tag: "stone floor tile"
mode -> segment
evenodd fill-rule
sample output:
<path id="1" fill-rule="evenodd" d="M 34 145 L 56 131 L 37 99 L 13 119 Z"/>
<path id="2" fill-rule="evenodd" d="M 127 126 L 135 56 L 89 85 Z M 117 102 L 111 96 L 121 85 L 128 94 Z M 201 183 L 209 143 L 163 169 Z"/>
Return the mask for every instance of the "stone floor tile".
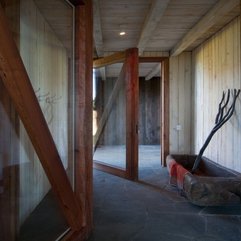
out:
<path id="1" fill-rule="evenodd" d="M 94 170 L 94 232 L 88 241 L 241 241 L 241 205 L 225 207 L 200 207 L 189 203 L 185 197 L 180 195 L 177 189 L 169 184 L 169 176 L 166 168 L 160 167 L 158 157 L 151 157 L 152 167 L 148 162 L 151 151 L 148 156 L 144 156 L 139 171 L 139 181 L 133 182 L 98 171 Z"/>
<path id="2" fill-rule="evenodd" d="M 240 241 L 241 239 L 241 223 L 239 218 L 227 215 L 225 216 L 214 216 L 206 217 L 206 228 L 207 226 L 206 234 L 214 236 L 225 241 Z"/>

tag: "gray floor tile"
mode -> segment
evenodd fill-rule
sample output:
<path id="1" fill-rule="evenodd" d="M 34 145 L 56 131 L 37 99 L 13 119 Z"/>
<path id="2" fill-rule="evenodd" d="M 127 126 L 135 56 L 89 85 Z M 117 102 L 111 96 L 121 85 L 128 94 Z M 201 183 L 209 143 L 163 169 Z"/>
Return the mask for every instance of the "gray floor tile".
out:
<path id="1" fill-rule="evenodd" d="M 89 241 L 241 241 L 241 205 L 225 207 L 199 207 L 191 204 L 173 187 L 169 183 L 169 178 L 167 170 L 159 165 L 159 157 L 151 156 L 151 152 L 147 152 L 147 157 L 143 151 L 139 175 L 141 181 L 133 182 L 98 171 L 94 170 L 94 217 L 95 227 L 92 235 Z M 147 164 L 150 158 L 151 163 Z"/>

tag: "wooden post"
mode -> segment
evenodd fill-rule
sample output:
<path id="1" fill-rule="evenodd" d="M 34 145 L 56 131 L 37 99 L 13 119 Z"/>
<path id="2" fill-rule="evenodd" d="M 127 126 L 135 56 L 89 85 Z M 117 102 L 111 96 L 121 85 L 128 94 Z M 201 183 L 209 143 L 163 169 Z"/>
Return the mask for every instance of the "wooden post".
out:
<path id="1" fill-rule="evenodd" d="M 138 48 L 128 49 L 126 56 L 126 63 L 125 61 L 126 67 L 125 79 L 126 87 L 126 154 L 127 174 L 130 179 L 134 180 L 138 180 L 138 113 L 138 107 L 139 99 L 138 101 L 139 95 L 138 93 L 139 89 L 139 84 L 138 63 L 139 59 L 138 58 Z"/>
<path id="2" fill-rule="evenodd" d="M 79 202 L 80 202 L 82 209 L 82 218 L 84 229 L 81 236 L 84 238 L 88 236 L 92 228 L 92 161 L 92 108 L 92 66 L 93 62 L 92 58 L 93 54 L 92 29 L 92 0 L 85 1 L 85 5 L 80 5 L 76 7 L 76 44 L 75 49 L 76 53 L 75 57 L 76 61 L 76 70 L 75 99 L 76 104 L 75 111 L 76 135 L 75 142 L 75 192 Z"/>
<path id="3" fill-rule="evenodd" d="M 12 34 L 7 23 L 6 17 L 1 6 L 0 7 L 0 76 L 7 91 L 21 119 L 30 138 L 43 167 L 56 195 L 68 223 L 73 230 L 78 230 L 82 227 L 81 216 L 81 210 L 73 191 L 54 142 L 42 112 L 35 94 L 16 45 L 13 39 Z"/>
<path id="4" fill-rule="evenodd" d="M 162 72 L 161 91 L 162 95 L 161 104 L 162 111 L 161 124 L 161 151 L 162 149 L 161 158 L 161 162 L 162 166 L 166 166 L 166 158 L 169 153 L 169 58 L 166 58 L 162 63 Z"/>
<path id="5" fill-rule="evenodd" d="M 17 114 L 12 102 L 0 78 L 0 140 L 1 144 L 0 147 L 0 151 L 2 159 L 1 161 L 2 175 L 2 180 L 0 180 L 0 184 L 4 190 L 0 195 L 0 212 L 2 217 L 3 217 L 0 221 L 0 240 L 15 240 L 19 229 L 18 225 L 19 219 L 18 221 L 19 203 L 18 205 L 19 197 L 19 169 L 18 165 L 12 165 L 12 159 L 15 163 L 19 163 L 19 127 L 20 121 Z M 0 1 L 4 9 L 4 11 L 9 20 L 11 19 L 10 23 L 10 27 L 13 34 L 16 45 L 19 46 L 19 39 L 20 23 L 19 18 L 20 8 L 19 0 Z"/>
<path id="6" fill-rule="evenodd" d="M 19 127 L 19 121 L 12 105 L 11 100 L 0 78 L 0 81 L 0 144 L 0 159 L 1 163 L 0 167 L 2 174 L 0 178 L 0 186 L 2 189 L 0 192 L 0 211 L 1 215 L 0 222 L 0 240 L 15 240 L 17 235 L 18 227 L 18 211 L 19 189 L 19 169 L 17 164 L 14 166 L 12 160 L 19 162 L 19 145 L 18 141 Z"/>

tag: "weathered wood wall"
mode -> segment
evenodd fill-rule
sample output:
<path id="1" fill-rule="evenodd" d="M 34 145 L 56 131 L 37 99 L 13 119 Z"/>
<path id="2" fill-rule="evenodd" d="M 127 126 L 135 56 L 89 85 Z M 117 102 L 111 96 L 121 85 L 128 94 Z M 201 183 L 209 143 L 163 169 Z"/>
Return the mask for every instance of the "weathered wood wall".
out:
<path id="1" fill-rule="evenodd" d="M 156 77 L 146 81 L 144 77 L 139 79 L 139 145 L 160 145 L 160 112 L 161 114 L 160 105 L 160 77 Z"/>
<path id="2" fill-rule="evenodd" d="M 224 90 L 235 88 L 241 88 L 240 71 L 240 16 L 231 22 L 224 28 L 209 40 L 201 45 L 194 51 L 192 56 L 193 62 L 193 79 L 194 83 L 193 88 L 194 112 L 193 118 L 194 128 L 193 137 L 194 135 L 193 151 L 197 153 L 208 135 L 214 124 L 215 118 L 221 98 L 223 89 Z M 213 138 L 205 152 L 204 155 L 217 162 L 225 166 L 238 171 L 241 171 L 241 163 L 240 159 L 241 155 L 241 107 L 241 95 L 237 101 L 236 110 L 231 120 L 220 129 Z"/>
<path id="3" fill-rule="evenodd" d="M 191 83 L 192 85 L 191 76 L 191 52 L 185 52 L 180 55 L 175 57 L 170 57 L 170 153 L 189 154 L 191 150 L 191 121 L 192 123 L 191 114 Z"/>
<path id="4" fill-rule="evenodd" d="M 125 88 L 124 82 L 120 87 L 118 94 L 116 97 L 106 124 L 101 135 L 100 140 L 98 143 L 100 145 L 124 145 L 126 141 L 126 135 L 125 131 L 126 129 L 125 125 L 126 121 L 126 110 L 125 105 L 126 101 Z M 111 94 L 115 84 L 118 78 L 111 77 L 103 81 L 99 78 L 97 82 L 97 93 L 96 98 L 97 122 L 97 126 L 103 112 Z"/>
<path id="5" fill-rule="evenodd" d="M 160 145 L 160 78 L 156 77 L 146 82 L 144 78 L 140 78 L 139 113 L 139 144 L 148 145 Z M 125 109 L 125 94 L 124 83 L 119 92 L 111 112 L 100 139 L 99 144 L 102 145 L 121 145 L 125 144 L 125 120 L 126 116 Z M 116 79 L 114 78 L 107 78 L 107 80 L 103 81 L 99 78 L 97 82 L 97 94 L 95 103 L 97 112 L 97 124 L 100 119 L 105 106 L 113 89 Z"/>
<path id="6" fill-rule="evenodd" d="M 68 108 L 68 58 L 66 50 L 38 9 L 35 5 L 34 1 L 30 0 L 25 0 L 20 2 L 20 52 L 34 89 L 55 142 L 62 160 L 67 169 L 68 159 Z M 49 189 L 49 184 L 45 174 L 27 135 L 23 126 L 21 124 L 20 129 L 20 140 L 21 144 L 20 153 L 20 178 L 19 182 L 20 188 L 20 197 L 19 210 L 20 224 L 24 220 L 41 200 Z"/>

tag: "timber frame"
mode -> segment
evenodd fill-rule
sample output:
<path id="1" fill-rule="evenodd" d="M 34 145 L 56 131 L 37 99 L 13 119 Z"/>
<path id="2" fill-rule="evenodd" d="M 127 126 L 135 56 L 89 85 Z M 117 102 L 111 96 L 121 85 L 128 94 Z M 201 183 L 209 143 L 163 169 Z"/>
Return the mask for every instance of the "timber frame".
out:
<path id="1" fill-rule="evenodd" d="M 170 134 L 169 125 L 169 114 L 170 116 L 169 107 L 170 103 L 169 96 L 170 95 L 169 90 L 170 86 L 169 85 L 169 57 L 139 57 L 139 63 L 155 62 L 160 63 L 161 63 L 161 91 L 160 89 L 161 97 L 161 119 L 160 117 L 161 123 L 161 141 L 160 139 L 161 147 L 161 164 L 162 166 L 166 166 L 166 157 L 168 156 L 169 152 L 169 144 L 170 146 L 169 139 L 169 132 Z"/>
<path id="2" fill-rule="evenodd" d="M 127 50 L 123 52 L 119 52 L 109 56 L 100 59 L 94 60 L 93 65 L 96 68 L 100 68 L 104 66 L 109 64 L 118 63 L 124 61 L 120 76 L 117 81 L 103 114 L 100 122 L 100 126 L 96 136 L 94 140 L 94 144 L 96 145 L 100 136 L 104 126 L 112 107 L 117 92 L 122 81 L 124 81 L 126 86 L 126 103 L 130 103 L 126 107 L 126 169 L 118 168 L 98 161 L 94 161 L 94 167 L 100 170 L 125 178 L 132 180 L 138 180 L 138 134 L 137 130 L 138 124 L 138 105 L 137 105 L 139 96 L 138 93 L 139 85 L 138 78 L 138 48 L 133 48 Z"/>
<path id="3" fill-rule="evenodd" d="M 91 108 L 92 104 L 92 54 L 92 0 L 83 1 L 73 1 L 72 4 L 75 4 L 75 30 L 76 42 L 75 40 L 76 75 L 75 79 L 76 85 L 76 126 L 77 130 L 75 146 L 76 153 L 75 160 L 75 190 L 73 190 L 53 139 L 32 86 L 11 31 L 4 10 L 0 4 L 0 77 L 5 88 L 12 101 L 15 108 L 27 132 L 47 176 L 58 201 L 65 218 L 70 228 L 63 240 L 86 240 L 92 229 L 92 141 L 89 137 L 92 133 L 92 126 L 90 122 L 92 118 Z M 32 114 L 34 109 L 34 115 Z"/>
<path id="4" fill-rule="evenodd" d="M 119 168 L 98 161 L 94 161 L 94 167 L 99 170 L 103 171 L 125 178 L 133 180 L 138 180 L 138 133 L 137 131 L 138 127 L 139 111 L 138 107 L 139 91 L 138 63 L 156 62 L 161 64 L 162 68 L 160 69 L 162 77 L 160 94 L 161 93 L 161 133 L 161 165 L 166 167 L 166 158 L 169 153 L 169 57 L 138 57 L 138 49 L 130 49 L 126 51 L 126 57 L 124 54 L 125 52 L 119 52 L 109 56 L 95 60 L 94 59 L 93 66 L 95 68 L 100 68 L 108 64 L 118 63 L 123 61 L 125 59 L 124 65 L 120 75 L 123 77 L 118 79 L 108 102 L 107 107 L 104 111 L 104 120 L 101 119 L 99 129 L 94 139 L 94 148 L 95 148 L 103 129 L 112 105 L 113 99 L 120 84 L 121 79 L 125 79 L 127 85 L 126 90 L 127 105 L 126 116 L 127 120 L 126 125 L 126 169 Z"/>

